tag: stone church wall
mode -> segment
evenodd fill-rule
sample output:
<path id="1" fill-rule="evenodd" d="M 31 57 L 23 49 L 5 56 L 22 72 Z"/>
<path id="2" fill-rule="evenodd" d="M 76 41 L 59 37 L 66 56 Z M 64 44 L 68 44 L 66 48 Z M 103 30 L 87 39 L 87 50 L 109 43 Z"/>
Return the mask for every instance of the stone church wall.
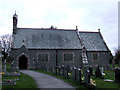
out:
<path id="1" fill-rule="evenodd" d="M 13 59 L 14 61 L 14 65 L 12 66 L 17 67 L 19 64 L 19 57 L 22 57 L 20 56 L 25 55 L 28 59 L 28 64 L 29 62 L 28 69 L 38 69 L 50 71 L 54 71 L 54 67 L 57 65 L 61 66 L 59 65 L 61 65 L 73 67 L 73 66 L 78 67 L 79 67 L 83 64 L 80 63 L 82 62 L 81 55 L 81 50 L 36 50 L 38 49 L 34 50 L 24 50 L 20 49 L 22 50 L 13 50 L 13 55 L 14 55 Z M 40 53 L 45 54 L 43 53 L 48 53 L 49 56 L 47 57 L 49 58 L 48 61 L 49 62 L 40 62 L 38 59 L 38 54 Z M 72 53 L 73 55 L 73 61 L 64 61 L 64 55 L 62 54 L 67 53 L 69 53 L 67 54 Z"/>
<path id="2" fill-rule="evenodd" d="M 14 50 L 13 49 L 12 56 L 12 57 L 14 61 L 13 67 L 18 67 L 19 70 L 19 59 L 22 55 L 26 55 L 24 56 L 27 57 L 28 61 L 28 69 L 38 69 L 42 70 L 51 71 L 53 72 L 54 70 L 56 65 L 59 66 L 65 65 L 63 66 L 67 67 L 65 66 L 74 67 L 82 67 L 82 59 L 81 52 L 83 51 L 79 50 L 36 50 L 38 49 L 34 50 L 24 50 L 25 48 L 24 49 Z M 89 65 L 90 66 L 98 65 L 103 66 L 107 66 L 109 64 L 109 60 L 111 57 L 110 58 L 110 53 L 106 52 L 87 52 L 88 59 Z M 48 54 L 48 61 L 44 62 L 43 61 L 39 61 L 38 56 L 40 54 Z M 67 61 L 64 60 L 64 54 L 72 54 L 73 56 L 73 58 L 70 62 L 69 60 Z M 97 53 L 98 55 L 98 60 L 93 60 L 93 53 Z"/>
<path id="3" fill-rule="evenodd" d="M 111 58 L 111 56 L 109 52 L 106 52 L 102 51 L 100 52 L 87 52 L 88 59 L 89 63 L 90 66 L 99 65 L 105 67 L 103 66 L 108 66 L 109 65 L 109 61 Z M 98 59 L 96 60 L 93 59 L 93 54 L 96 53 L 98 54 Z"/>

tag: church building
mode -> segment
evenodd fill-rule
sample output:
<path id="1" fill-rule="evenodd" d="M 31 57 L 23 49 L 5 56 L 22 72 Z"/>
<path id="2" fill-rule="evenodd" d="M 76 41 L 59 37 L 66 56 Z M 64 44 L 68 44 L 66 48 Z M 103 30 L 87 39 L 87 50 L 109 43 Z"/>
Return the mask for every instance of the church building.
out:
<path id="1" fill-rule="evenodd" d="M 53 71 L 55 66 L 61 66 L 61 65 L 73 67 L 82 67 L 84 63 L 87 63 L 87 65 L 92 66 L 99 65 L 103 66 L 107 66 L 109 65 L 109 61 L 111 57 L 111 53 L 106 44 L 101 34 L 100 30 L 99 30 L 96 32 L 92 32 L 78 31 L 77 26 L 76 29 L 59 29 L 55 28 L 52 26 L 49 28 L 21 28 L 17 27 L 18 15 L 17 17 L 16 12 L 13 16 L 13 36 L 12 34 L 13 40 L 11 52 L 12 66 L 13 69 L 19 69 L 17 70 L 24 69 L 40 69 L 44 70 Z"/>

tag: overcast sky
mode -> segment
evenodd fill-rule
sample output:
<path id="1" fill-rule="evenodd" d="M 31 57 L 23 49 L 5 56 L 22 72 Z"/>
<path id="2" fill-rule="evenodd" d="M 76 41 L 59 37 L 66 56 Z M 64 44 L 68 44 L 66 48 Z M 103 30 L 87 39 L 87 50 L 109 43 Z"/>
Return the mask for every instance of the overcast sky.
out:
<path id="1" fill-rule="evenodd" d="M 98 28 L 102 29 L 101 30 L 101 32 L 109 48 L 112 52 L 112 54 L 117 47 L 118 45 L 118 1 L 116 0 L 0 0 L 0 35 L 8 34 L 8 33 L 12 34 L 12 25 L 13 25 L 12 21 L 12 17 L 15 12 L 15 10 L 18 16 L 18 27 L 35 28 L 48 28 L 52 25 L 58 28 L 59 29 L 75 29 L 76 26 L 78 26 L 78 30 L 81 31 L 98 31 Z"/>

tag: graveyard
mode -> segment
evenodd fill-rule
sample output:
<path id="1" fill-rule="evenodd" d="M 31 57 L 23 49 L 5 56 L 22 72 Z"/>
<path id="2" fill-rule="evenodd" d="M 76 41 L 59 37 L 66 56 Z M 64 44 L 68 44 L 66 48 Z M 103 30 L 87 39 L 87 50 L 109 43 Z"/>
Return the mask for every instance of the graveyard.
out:
<path id="1" fill-rule="evenodd" d="M 95 81 L 94 84 L 95 84 L 93 89 L 96 88 L 96 89 L 99 88 L 97 89 L 102 88 L 112 88 L 116 89 L 114 88 L 118 89 L 119 88 L 120 90 L 120 84 L 115 82 L 114 83 L 115 77 L 115 72 L 111 70 L 104 70 L 105 75 L 103 75 L 104 79 L 99 77 L 97 77 L 94 75 L 89 77 L 94 81 Z M 69 83 L 73 86 L 79 88 L 88 88 L 88 87 L 81 83 L 79 78 L 77 81 L 77 76 L 75 79 L 75 76 L 72 76 L 72 72 L 69 78 L 69 74 L 68 77 L 67 77 L 64 72 L 64 76 L 62 72 L 60 76 L 60 72 L 58 71 L 56 75 L 56 73 L 52 73 L 41 70 L 36 70 L 34 71 L 40 72 L 51 75 L 57 78 L 64 80 L 64 81 Z M 84 77 L 83 73 L 82 71 L 81 80 L 82 78 L 83 77 Z M 93 71 L 93 74 L 96 74 L 94 72 L 96 71 Z M 84 78 L 82 81 L 84 82 Z"/>
<path id="2" fill-rule="evenodd" d="M 25 74 L 21 73 L 17 75 L 17 74 L 16 75 L 12 74 L 11 75 L 11 71 L 10 68 L 11 70 L 10 64 L 7 64 L 7 65 L 6 69 L 9 74 L 10 75 L 5 75 L 5 73 L 2 74 L 2 87 L 3 89 L 8 88 L 29 88 L 27 87 L 32 88 L 36 88 L 36 86 L 35 82 L 32 77 L 29 76 Z M 18 73 L 20 72 L 18 72 L 19 71 L 13 73 Z"/>
<path id="3" fill-rule="evenodd" d="M 102 79 L 100 75 L 96 76 L 96 72 L 93 68 L 92 73 L 91 72 L 90 68 L 88 68 L 90 72 L 89 75 L 84 76 L 82 69 L 81 71 L 79 67 L 79 69 L 74 67 L 69 72 L 69 68 L 64 68 L 63 66 L 59 66 L 54 68 L 56 68 L 56 71 L 54 72 L 50 72 L 42 70 L 35 70 L 33 71 L 44 73 L 50 75 L 59 79 L 61 79 L 68 83 L 74 87 L 79 88 L 89 88 L 89 84 L 90 85 L 92 89 L 107 88 L 113 88 L 120 89 L 120 85 L 119 81 L 116 82 L 116 79 L 115 79 L 117 76 L 115 75 L 115 71 L 111 69 L 112 70 L 105 70 L 103 71 L 104 75 L 102 75 Z M 34 80 L 29 76 L 19 72 L 18 70 L 16 73 L 16 75 L 12 74 L 10 76 L 11 69 L 9 68 L 11 68 L 9 64 L 7 64 L 6 69 L 6 71 L 10 74 L 8 75 L 2 74 L 2 82 L 7 82 L 7 83 L 11 82 L 11 84 L 6 84 L 1 87 L 4 88 L 29 88 L 27 87 L 32 88 L 37 88 Z M 12 82 L 15 82 L 13 85 Z M 118 81 L 118 79 L 119 77 L 117 79 Z"/>

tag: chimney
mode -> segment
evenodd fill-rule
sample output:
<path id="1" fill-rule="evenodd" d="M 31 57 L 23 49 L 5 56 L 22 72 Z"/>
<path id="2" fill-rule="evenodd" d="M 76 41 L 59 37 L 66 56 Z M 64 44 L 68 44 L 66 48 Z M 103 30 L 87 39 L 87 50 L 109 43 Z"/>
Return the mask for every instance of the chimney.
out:
<path id="1" fill-rule="evenodd" d="M 16 11 L 15 14 L 13 16 L 13 34 L 16 34 L 17 26 L 18 16 L 16 15 Z"/>

